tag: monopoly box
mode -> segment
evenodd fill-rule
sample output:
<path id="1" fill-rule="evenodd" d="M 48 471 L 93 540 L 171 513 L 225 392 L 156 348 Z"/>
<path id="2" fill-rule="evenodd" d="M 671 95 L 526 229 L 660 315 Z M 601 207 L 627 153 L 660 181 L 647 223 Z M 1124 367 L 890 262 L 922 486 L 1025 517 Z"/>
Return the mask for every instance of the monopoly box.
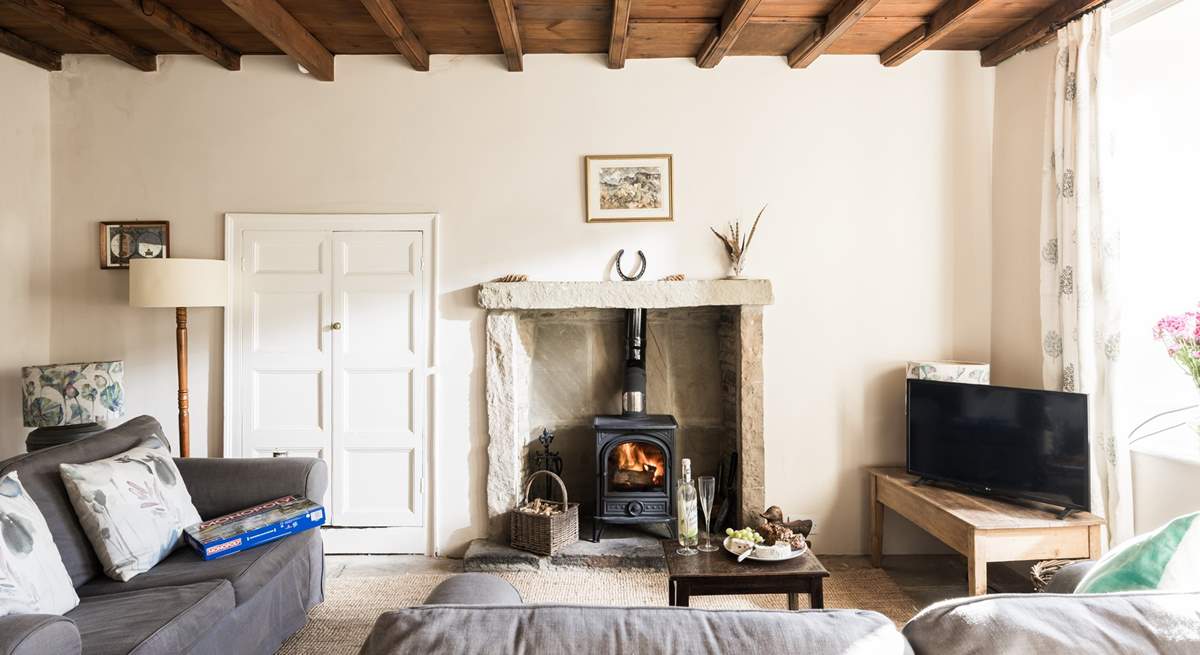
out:
<path id="1" fill-rule="evenodd" d="M 306 530 L 323 525 L 325 521 L 325 512 L 323 506 L 298 496 L 286 496 L 243 510 L 196 524 L 185 529 L 184 538 L 206 561 L 226 556 Z"/>

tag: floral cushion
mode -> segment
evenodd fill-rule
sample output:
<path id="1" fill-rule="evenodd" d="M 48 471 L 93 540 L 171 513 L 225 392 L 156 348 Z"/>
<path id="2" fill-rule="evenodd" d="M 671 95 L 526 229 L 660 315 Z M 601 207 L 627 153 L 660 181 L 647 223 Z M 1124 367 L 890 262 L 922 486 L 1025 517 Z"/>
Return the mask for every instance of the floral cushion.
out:
<path id="1" fill-rule="evenodd" d="M 14 470 L 0 478 L 0 615 L 33 613 L 38 614 L 63 614 L 79 604 L 79 600 L 42 513 L 27 493 Z"/>
<path id="2" fill-rule="evenodd" d="M 150 440 L 120 455 L 84 464 L 60 464 L 60 471 L 73 507 L 108 576 L 125 582 L 151 568 L 173 551 L 180 542 L 183 529 L 201 521 L 179 472 L 168 451 L 159 440 Z"/>

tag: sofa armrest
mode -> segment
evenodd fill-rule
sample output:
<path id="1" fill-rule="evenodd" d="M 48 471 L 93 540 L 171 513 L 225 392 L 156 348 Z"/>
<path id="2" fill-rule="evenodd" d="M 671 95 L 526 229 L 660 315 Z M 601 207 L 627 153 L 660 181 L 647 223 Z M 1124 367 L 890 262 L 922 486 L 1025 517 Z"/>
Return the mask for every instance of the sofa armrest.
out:
<path id="1" fill-rule="evenodd" d="M 1079 583 L 1091 568 L 1095 566 L 1096 561 L 1087 560 L 1073 563 L 1065 566 L 1055 573 L 1045 589 L 1045 593 L 1060 594 L 1069 594 L 1074 592 Z"/>
<path id="2" fill-rule="evenodd" d="M 300 495 L 318 503 L 322 502 L 328 483 L 328 471 L 324 460 L 312 458 L 188 458 L 175 460 L 196 508 L 203 520 L 231 513 L 264 502 L 288 495 Z"/>
<path id="3" fill-rule="evenodd" d="M 39 655 L 51 653 L 66 655 L 79 655 L 81 651 L 81 641 L 80 634 L 74 622 L 62 616 L 43 614 L 14 614 L 0 617 L 0 655 Z"/>
<path id="4" fill-rule="evenodd" d="M 508 582 L 498 577 L 484 573 L 463 573 L 445 580 L 432 590 L 423 605 L 522 605 L 523 601 L 518 591 Z"/>

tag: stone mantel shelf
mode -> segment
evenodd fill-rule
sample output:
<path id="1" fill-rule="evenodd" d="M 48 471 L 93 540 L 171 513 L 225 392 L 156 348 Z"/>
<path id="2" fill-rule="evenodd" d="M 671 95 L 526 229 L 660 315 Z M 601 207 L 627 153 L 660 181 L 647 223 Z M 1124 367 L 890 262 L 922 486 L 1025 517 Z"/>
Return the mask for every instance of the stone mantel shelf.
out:
<path id="1" fill-rule="evenodd" d="M 533 281 L 509 283 L 495 282 L 479 285 L 478 302 L 481 307 L 491 310 L 524 310 L 606 308 L 626 309 L 633 308 L 658 309 L 711 306 L 743 306 L 768 305 L 774 303 L 771 282 L 765 279 L 722 280 L 700 280 L 631 282 L 621 281 Z"/>

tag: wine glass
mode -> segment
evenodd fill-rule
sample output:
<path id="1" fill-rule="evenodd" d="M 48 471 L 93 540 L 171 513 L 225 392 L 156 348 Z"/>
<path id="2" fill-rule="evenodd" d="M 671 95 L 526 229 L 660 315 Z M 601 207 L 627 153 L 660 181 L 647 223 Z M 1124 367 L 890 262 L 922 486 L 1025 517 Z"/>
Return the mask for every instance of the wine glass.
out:
<path id="1" fill-rule="evenodd" d="M 712 543 L 711 513 L 715 490 L 715 478 L 712 476 L 701 476 L 697 478 L 700 503 L 705 519 L 705 540 L 703 545 L 698 546 L 699 551 L 712 552 L 720 549 Z"/>

